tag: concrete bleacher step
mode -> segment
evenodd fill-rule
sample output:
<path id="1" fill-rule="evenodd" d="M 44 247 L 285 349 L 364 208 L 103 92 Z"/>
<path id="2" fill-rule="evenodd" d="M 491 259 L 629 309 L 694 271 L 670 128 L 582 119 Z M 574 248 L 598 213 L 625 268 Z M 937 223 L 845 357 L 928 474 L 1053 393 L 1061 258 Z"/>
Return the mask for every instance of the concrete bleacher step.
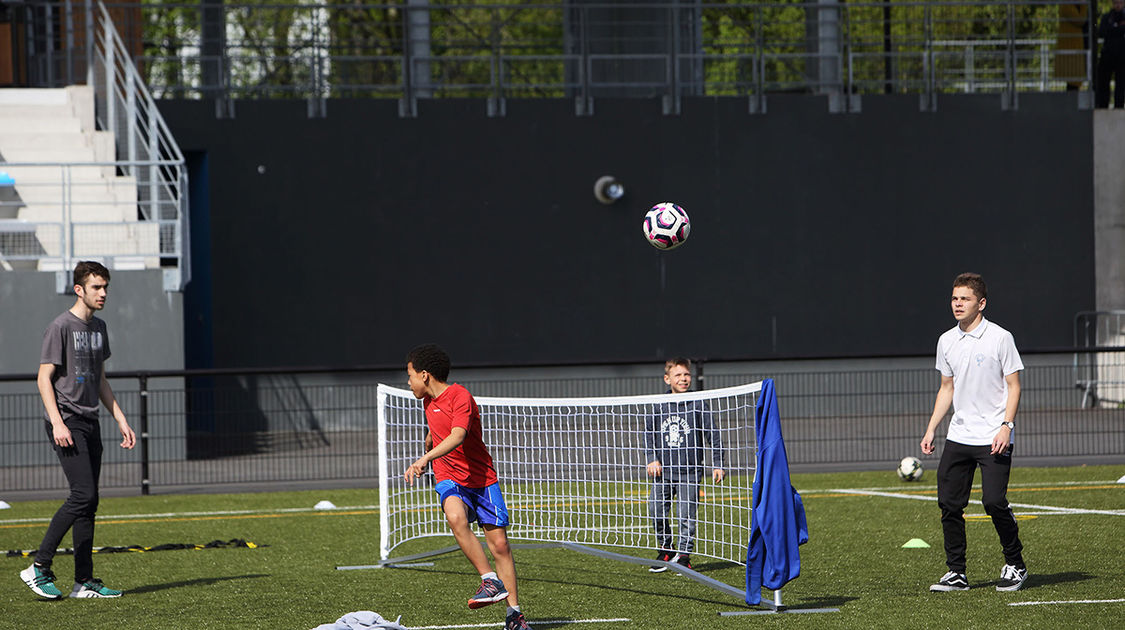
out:
<path id="1" fill-rule="evenodd" d="M 130 205 L 136 205 L 136 185 L 134 179 L 130 177 L 117 177 L 110 180 L 98 180 L 82 181 L 75 184 L 76 188 L 80 188 L 78 195 L 83 203 L 96 203 Z M 44 181 L 36 185 L 26 185 L 21 187 L 19 201 L 26 205 L 32 204 L 58 203 L 60 179 L 52 183 Z"/>
<path id="2" fill-rule="evenodd" d="M 52 119 L 28 118 L 30 119 L 12 118 L 5 116 L 0 116 L 0 134 L 24 132 L 49 133 L 81 133 L 83 128 L 81 122 L 76 118 Z"/>
<path id="3" fill-rule="evenodd" d="M 41 132 L 28 132 L 27 131 L 0 132 L 0 145 L 10 152 L 14 148 L 33 149 L 37 148 L 56 149 L 78 149 L 91 147 L 92 138 L 85 134 Z"/>
<path id="4" fill-rule="evenodd" d="M 59 120 L 74 116 L 73 108 L 68 104 L 58 105 L 8 105 L 0 104 L 0 116 L 7 118 L 17 118 L 25 120 L 42 119 L 48 119 Z"/>
<path id="5" fill-rule="evenodd" d="M 76 222 L 136 221 L 136 206 L 124 206 L 115 204 L 97 203 L 88 203 L 73 206 L 71 212 L 72 220 Z M 60 222 L 62 218 L 62 207 L 56 204 L 28 204 L 21 208 L 17 218 L 32 223 Z"/>
<path id="6" fill-rule="evenodd" d="M 67 105 L 69 101 L 68 88 L 20 88 L 18 89 L 0 89 L 0 106 L 7 105 Z"/>
<path id="7" fill-rule="evenodd" d="M 67 180 L 80 182 L 107 181 L 112 178 L 116 178 L 116 168 L 112 165 L 66 166 L 49 167 L 45 166 L 24 166 L 8 163 L 1 163 L 0 169 L 6 172 L 16 181 L 15 186 L 18 192 L 28 186 L 41 186 L 45 185 L 60 186 Z M 88 160 L 74 160 L 78 162 L 88 162 Z M 0 146 L 0 155 L 3 150 Z"/>
<path id="8" fill-rule="evenodd" d="M 15 180 L 2 211 L 9 229 L 33 230 L 39 243 L 49 257 L 61 256 L 64 243 L 60 228 L 61 221 L 72 220 L 73 255 L 96 256 L 115 261 L 115 268 L 139 268 L 159 266 L 159 225 L 138 222 L 138 191 L 135 177 L 118 176 L 119 169 L 111 163 L 118 160 L 113 133 L 96 130 L 93 89 L 83 85 L 58 89 L 0 89 L 0 168 Z M 61 265 L 61 258 L 44 258 L 38 264 L 39 269 L 52 271 L 51 265 Z M 83 163 L 101 163 L 96 166 L 74 166 Z M 69 210 L 64 217 L 64 203 L 68 203 Z M 27 164 L 51 164 L 47 166 L 31 166 Z"/>

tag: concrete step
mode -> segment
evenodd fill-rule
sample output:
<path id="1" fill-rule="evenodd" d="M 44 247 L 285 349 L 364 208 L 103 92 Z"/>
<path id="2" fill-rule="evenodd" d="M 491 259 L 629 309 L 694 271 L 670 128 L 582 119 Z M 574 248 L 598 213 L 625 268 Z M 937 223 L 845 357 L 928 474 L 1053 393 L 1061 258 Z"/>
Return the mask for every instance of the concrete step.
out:
<path id="1" fill-rule="evenodd" d="M 72 205 L 70 214 L 72 222 L 111 222 L 136 221 L 136 205 L 90 204 Z M 61 204 L 31 204 L 19 209 L 17 219 L 33 223 L 57 223 L 63 221 L 63 210 Z"/>
<path id="2" fill-rule="evenodd" d="M 0 153 L 9 148 L 55 148 L 62 149 L 88 147 L 92 145 L 92 136 L 89 134 L 33 132 L 9 132 L 0 134 Z"/>
<path id="3" fill-rule="evenodd" d="M 77 147 L 67 148 L 0 146 L 0 150 L 3 154 L 6 162 L 11 163 L 57 163 L 62 164 L 99 162 L 93 146 L 86 145 Z"/>
<path id="4" fill-rule="evenodd" d="M 49 118 L 16 118 L 0 115 L 0 133 L 24 132 L 47 133 L 81 133 L 83 129 L 80 119 L 70 117 L 53 119 Z"/>
<path id="5" fill-rule="evenodd" d="M 6 172 L 15 180 L 17 189 L 22 185 L 61 185 L 64 180 L 64 172 L 68 174 L 70 181 L 75 182 L 108 181 L 117 177 L 116 167 L 112 166 L 23 166 L 9 163 L 0 165 L 0 169 Z"/>
<path id="6" fill-rule="evenodd" d="M 72 195 L 75 201 L 100 203 L 125 204 L 137 202 L 137 188 L 133 178 L 115 178 L 110 180 L 87 182 L 75 185 L 72 191 Z M 61 185 L 42 184 L 38 185 L 27 184 L 15 187 L 15 197 L 24 204 L 43 203 L 61 203 L 63 192 Z"/>
<path id="7" fill-rule="evenodd" d="M 70 103 L 65 103 L 60 105 L 0 105 L 0 118 L 41 119 L 54 119 L 77 118 Z"/>
<path id="8" fill-rule="evenodd" d="M 67 104 L 69 101 L 68 88 L 2 88 L 0 92 L 0 105 L 48 105 Z"/>

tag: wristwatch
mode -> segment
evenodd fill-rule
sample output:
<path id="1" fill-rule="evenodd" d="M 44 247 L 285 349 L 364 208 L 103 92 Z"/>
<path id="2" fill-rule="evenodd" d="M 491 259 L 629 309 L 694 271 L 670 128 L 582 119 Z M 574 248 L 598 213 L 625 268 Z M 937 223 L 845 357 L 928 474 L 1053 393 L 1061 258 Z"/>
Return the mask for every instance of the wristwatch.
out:
<path id="1" fill-rule="evenodd" d="M 1002 425 L 1007 427 L 1010 431 L 1014 430 L 1014 422 L 1008 421 L 1004 421 L 1006 422 L 1002 422 Z"/>

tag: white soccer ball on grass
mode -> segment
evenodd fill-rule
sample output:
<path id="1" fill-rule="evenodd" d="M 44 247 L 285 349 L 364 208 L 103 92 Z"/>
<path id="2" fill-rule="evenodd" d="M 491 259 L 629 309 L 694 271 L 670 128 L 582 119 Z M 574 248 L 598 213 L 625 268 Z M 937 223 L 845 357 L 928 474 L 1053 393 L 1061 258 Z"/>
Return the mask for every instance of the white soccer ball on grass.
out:
<path id="1" fill-rule="evenodd" d="M 917 481 L 921 479 L 924 470 L 921 462 L 917 457 L 909 456 L 902 459 L 899 464 L 896 471 L 900 479 L 907 481 Z"/>

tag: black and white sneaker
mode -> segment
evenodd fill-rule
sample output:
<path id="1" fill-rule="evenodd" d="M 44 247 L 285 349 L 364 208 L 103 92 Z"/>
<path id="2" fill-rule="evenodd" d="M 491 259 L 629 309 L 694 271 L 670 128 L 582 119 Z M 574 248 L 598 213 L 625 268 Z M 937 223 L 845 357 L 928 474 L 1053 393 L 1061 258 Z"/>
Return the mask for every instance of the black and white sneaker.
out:
<path id="1" fill-rule="evenodd" d="M 670 562 L 672 562 L 681 566 L 685 568 L 694 570 L 690 562 L 690 554 L 686 553 L 677 553 Z"/>
<path id="2" fill-rule="evenodd" d="M 1016 591 L 1022 588 L 1028 576 L 1028 572 L 1026 568 L 1018 568 L 1013 565 L 1006 564 L 1001 571 L 1001 577 L 996 586 L 996 591 Z"/>
<path id="3" fill-rule="evenodd" d="M 930 592 L 939 592 L 962 591 L 969 590 L 967 579 L 965 574 L 951 571 L 945 574 L 938 582 L 930 586 Z"/>
<path id="4" fill-rule="evenodd" d="M 657 556 L 656 560 L 662 562 L 669 562 L 672 560 L 672 556 L 669 552 L 661 551 Z M 665 565 L 653 565 L 649 567 L 649 571 L 655 573 L 668 571 L 668 567 Z"/>

